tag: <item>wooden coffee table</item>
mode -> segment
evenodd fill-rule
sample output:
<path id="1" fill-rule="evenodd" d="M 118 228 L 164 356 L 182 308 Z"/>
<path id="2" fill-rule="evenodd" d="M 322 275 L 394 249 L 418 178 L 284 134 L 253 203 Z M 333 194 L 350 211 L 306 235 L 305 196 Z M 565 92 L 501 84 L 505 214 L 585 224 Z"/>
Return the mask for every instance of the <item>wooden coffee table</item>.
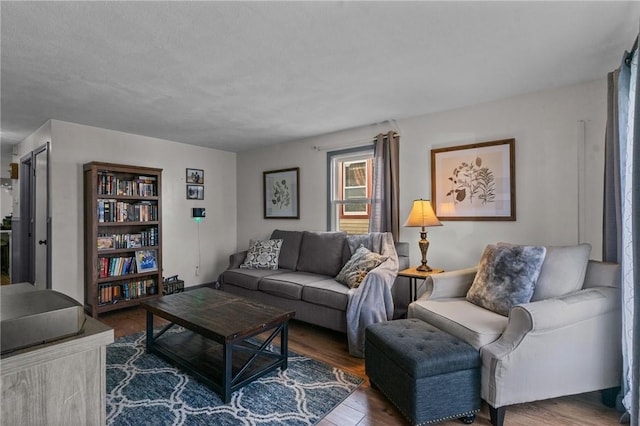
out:
<path id="1" fill-rule="evenodd" d="M 147 310 L 146 352 L 158 354 L 176 364 L 221 394 L 224 403 L 230 402 L 232 392 L 279 367 L 284 371 L 287 367 L 287 353 L 288 321 L 294 317 L 295 313 L 209 288 L 200 288 L 195 290 L 169 295 L 142 303 L 142 307 Z M 154 314 L 171 322 L 154 335 L 153 320 Z M 176 324 L 188 330 L 181 333 L 165 333 Z M 280 335 L 280 348 L 275 348 L 271 343 Z M 265 337 L 254 337 L 264 333 Z"/>

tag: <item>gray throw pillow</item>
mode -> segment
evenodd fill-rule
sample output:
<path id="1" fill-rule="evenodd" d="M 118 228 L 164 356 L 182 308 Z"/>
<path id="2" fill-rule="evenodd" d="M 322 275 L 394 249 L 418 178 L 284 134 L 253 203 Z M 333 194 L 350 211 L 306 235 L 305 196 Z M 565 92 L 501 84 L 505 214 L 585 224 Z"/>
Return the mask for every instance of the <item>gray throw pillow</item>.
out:
<path id="1" fill-rule="evenodd" d="M 278 261 L 283 239 L 273 239 L 271 240 L 261 241 L 251 240 L 244 262 L 240 266 L 240 268 L 249 269 L 270 269 L 274 270 L 278 269 Z"/>
<path id="2" fill-rule="evenodd" d="M 583 287 L 591 249 L 591 245 L 586 243 L 569 246 L 546 246 L 546 253 L 535 288 L 531 301 L 536 301 L 563 296 L 579 290 Z M 516 244 L 500 242 L 496 245 L 514 246 Z"/>
<path id="3" fill-rule="evenodd" d="M 488 245 L 483 254 L 473 283 L 466 296 L 467 301 L 492 311 L 507 316 L 511 307 L 520 304 L 527 303 L 531 300 L 546 252 L 546 247 L 530 246 L 524 246 Z"/>
<path id="4" fill-rule="evenodd" d="M 300 251 L 299 258 L 296 270 L 304 272 L 309 272 L 334 277 L 338 274 L 348 257 L 343 262 L 343 254 L 346 244 L 346 232 L 316 232 L 304 231 Z"/>
<path id="5" fill-rule="evenodd" d="M 388 258 L 371 251 L 362 245 L 354 253 L 335 278 L 336 281 L 346 285 L 350 288 L 357 288 L 365 277 L 367 273 L 378 266 Z"/>
<path id="6" fill-rule="evenodd" d="M 286 269 L 295 270 L 297 265 L 302 237 L 302 231 L 288 231 L 275 229 L 271 235 L 270 239 L 282 239 L 283 241 L 280 253 L 279 262 L 279 267 Z"/>

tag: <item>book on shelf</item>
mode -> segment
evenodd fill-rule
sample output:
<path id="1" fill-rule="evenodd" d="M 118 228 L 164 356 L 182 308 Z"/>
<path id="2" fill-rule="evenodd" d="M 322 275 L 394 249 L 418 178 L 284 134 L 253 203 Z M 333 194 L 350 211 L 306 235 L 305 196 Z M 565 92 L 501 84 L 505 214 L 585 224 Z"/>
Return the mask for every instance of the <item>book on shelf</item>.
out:
<path id="1" fill-rule="evenodd" d="M 158 292 L 157 284 L 155 279 L 145 279 L 143 280 L 137 280 L 114 284 L 100 284 L 98 287 L 98 291 L 97 295 L 98 299 L 98 305 L 104 305 L 117 303 L 120 301 L 125 301 L 157 294 Z"/>
<path id="2" fill-rule="evenodd" d="M 98 278 L 105 278 L 122 276 L 137 273 L 137 264 L 133 257 L 100 257 L 98 260 Z"/>
<path id="3" fill-rule="evenodd" d="M 97 246 L 98 250 L 118 249 L 133 249 L 157 245 L 158 229 L 157 227 L 151 227 L 135 233 L 128 233 L 110 234 L 102 233 L 97 236 Z"/>
<path id="4" fill-rule="evenodd" d="M 129 179 L 123 179 L 117 175 L 111 172 L 102 171 L 98 171 L 97 176 L 97 191 L 98 195 L 127 196 L 157 196 L 157 179 L 153 176 L 140 176 Z"/>
<path id="5" fill-rule="evenodd" d="M 97 203 L 97 210 L 98 222 L 102 223 L 107 222 L 141 222 L 156 221 L 158 218 L 158 210 L 157 203 L 153 203 L 148 201 L 138 201 L 134 202 L 118 201 L 114 199 L 99 199 Z"/>

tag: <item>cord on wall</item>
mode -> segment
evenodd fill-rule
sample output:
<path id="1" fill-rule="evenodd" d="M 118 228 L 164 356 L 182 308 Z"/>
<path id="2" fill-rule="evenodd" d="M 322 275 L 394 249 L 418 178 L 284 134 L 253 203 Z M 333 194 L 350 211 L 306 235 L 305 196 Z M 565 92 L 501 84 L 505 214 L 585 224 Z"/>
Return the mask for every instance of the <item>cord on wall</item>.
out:
<path id="1" fill-rule="evenodd" d="M 585 171 L 586 159 L 586 122 L 580 119 L 577 123 L 577 243 L 580 244 L 585 234 L 585 223 L 584 212 L 586 211 L 585 202 L 585 185 L 586 175 Z"/>
<path id="2" fill-rule="evenodd" d="M 199 226 L 200 228 L 200 222 L 198 221 L 196 222 L 197 226 L 197 263 L 195 267 L 195 276 L 199 276 L 201 260 L 201 248 L 200 235 L 200 231 Z"/>

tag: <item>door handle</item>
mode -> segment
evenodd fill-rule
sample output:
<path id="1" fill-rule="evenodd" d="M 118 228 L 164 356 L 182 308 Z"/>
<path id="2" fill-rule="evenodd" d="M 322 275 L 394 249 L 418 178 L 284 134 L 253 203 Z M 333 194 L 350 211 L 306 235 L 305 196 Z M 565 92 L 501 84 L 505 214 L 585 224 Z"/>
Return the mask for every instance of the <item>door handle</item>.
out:
<path id="1" fill-rule="evenodd" d="M 39 243 L 41 245 L 45 245 L 47 244 L 47 240 L 39 240 L 38 244 Z"/>

